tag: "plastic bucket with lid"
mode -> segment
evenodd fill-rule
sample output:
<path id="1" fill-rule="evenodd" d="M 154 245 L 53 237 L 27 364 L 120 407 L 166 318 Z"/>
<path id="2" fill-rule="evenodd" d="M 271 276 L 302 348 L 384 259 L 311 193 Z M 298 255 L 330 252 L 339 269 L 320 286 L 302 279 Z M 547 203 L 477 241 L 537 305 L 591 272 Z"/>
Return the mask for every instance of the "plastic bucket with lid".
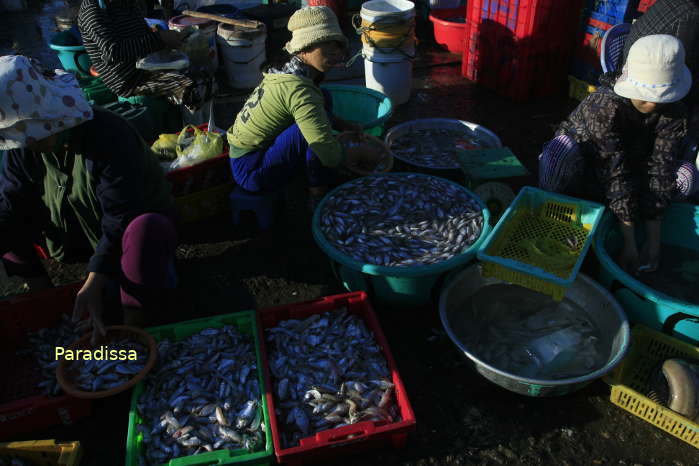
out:
<path id="1" fill-rule="evenodd" d="M 92 64 L 84 46 L 81 44 L 80 40 L 67 30 L 54 36 L 50 42 L 49 47 L 56 52 L 62 65 L 65 70 L 77 73 L 80 77 L 89 77 Z"/>
<path id="2" fill-rule="evenodd" d="M 193 27 L 199 30 L 206 35 L 209 41 L 209 65 L 212 71 L 214 71 L 218 68 L 219 62 L 216 41 L 216 35 L 219 22 L 206 19 L 190 17 L 188 16 L 183 15 L 170 18 L 168 25 L 171 30 L 181 31 L 189 27 Z"/>
<path id="3" fill-rule="evenodd" d="M 403 53 L 396 51 L 393 53 L 386 54 L 371 48 L 364 47 L 362 51 L 365 67 L 365 79 L 366 87 L 376 90 L 388 96 L 394 105 L 399 105 L 408 101 L 411 93 L 412 79 L 412 61 Z"/>
<path id="4" fill-rule="evenodd" d="M 245 89 L 252 88 L 258 85 L 262 79 L 261 66 L 266 59 L 265 45 L 267 34 L 264 26 L 256 30 L 245 29 L 226 24 L 220 24 L 218 28 L 217 39 L 221 55 L 221 61 L 231 87 Z"/>
<path id="5" fill-rule="evenodd" d="M 361 37 L 364 47 L 376 47 L 384 49 L 391 49 L 405 47 L 414 49 L 415 39 L 415 11 L 413 3 L 405 0 L 373 0 L 363 4 L 359 15 L 355 15 L 353 19 L 355 28 Z"/>
<path id="6" fill-rule="evenodd" d="M 372 0 L 362 4 L 360 15 L 361 19 L 369 23 L 403 23 L 412 20 L 415 16 L 415 7 L 414 3 L 406 0 Z"/>

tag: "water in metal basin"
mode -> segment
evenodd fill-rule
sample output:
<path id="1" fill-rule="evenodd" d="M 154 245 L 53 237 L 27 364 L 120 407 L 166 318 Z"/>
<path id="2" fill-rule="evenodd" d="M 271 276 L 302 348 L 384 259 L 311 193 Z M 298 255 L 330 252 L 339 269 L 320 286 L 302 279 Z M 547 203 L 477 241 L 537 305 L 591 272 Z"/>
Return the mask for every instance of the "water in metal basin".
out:
<path id="1" fill-rule="evenodd" d="M 496 284 L 483 287 L 470 297 L 460 306 L 456 306 L 449 318 L 452 329 L 473 355 L 484 362 L 508 373 L 522 377 L 551 380 L 583 376 L 603 367 L 609 358 L 610 344 L 583 308 L 568 299 L 558 302 L 542 294 L 515 285 Z"/>

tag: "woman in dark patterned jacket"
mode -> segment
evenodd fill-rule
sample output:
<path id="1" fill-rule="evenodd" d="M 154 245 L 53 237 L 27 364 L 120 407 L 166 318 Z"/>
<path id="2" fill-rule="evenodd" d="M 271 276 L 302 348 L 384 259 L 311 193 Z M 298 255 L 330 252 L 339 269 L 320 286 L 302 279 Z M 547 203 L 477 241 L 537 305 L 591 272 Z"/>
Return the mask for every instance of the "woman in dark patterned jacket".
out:
<path id="1" fill-rule="evenodd" d="M 544 189 L 603 201 L 616 216 L 623 232 L 625 243 L 618 261 L 623 268 L 632 273 L 656 270 L 660 257 L 660 227 L 664 210 L 673 199 L 684 199 L 694 192 L 697 173 L 694 164 L 678 160 L 687 129 L 687 109 L 680 101 L 686 96 L 692 84 L 691 75 L 684 62 L 685 56 L 681 41 L 669 35 L 651 35 L 637 40 L 618 79 L 614 83 L 611 75 L 602 76 L 600 88 L 584 100 L 560 126 L 554 139 L 546 144 L 539 158 L 539 184 Z M 641 221 L 645 224 L 646 240 L 639 254 L 634 232 L 635 224 Z"/>

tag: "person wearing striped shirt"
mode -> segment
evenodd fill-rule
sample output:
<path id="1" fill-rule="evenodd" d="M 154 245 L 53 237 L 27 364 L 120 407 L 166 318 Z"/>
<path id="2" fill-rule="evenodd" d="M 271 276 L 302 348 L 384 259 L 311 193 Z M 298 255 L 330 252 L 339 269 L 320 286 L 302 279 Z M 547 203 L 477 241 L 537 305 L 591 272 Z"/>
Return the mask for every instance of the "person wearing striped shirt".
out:
<path id="1" fill-rule="evenodd" d="M 145 5 L 141 0 L 83 0 L 79 9 L 78 24 L 84 45 L 96 71 L 107 87 L 119 96 L 126 97 L 141 95 L 166 96 L 176 104 L 183 104 L 193 111 L 198 109 L 205 100 L 207 90 L 211 92 L 211 80 L 208 76 L 200 79 L 174 71 L 164 71 L 152 72 L 136 69 L 136 61 L 151 53 L 165 49 L 177 49 L 182 43 L 183 34 L 177 31 L 151 30 L 144 19 Z"/>

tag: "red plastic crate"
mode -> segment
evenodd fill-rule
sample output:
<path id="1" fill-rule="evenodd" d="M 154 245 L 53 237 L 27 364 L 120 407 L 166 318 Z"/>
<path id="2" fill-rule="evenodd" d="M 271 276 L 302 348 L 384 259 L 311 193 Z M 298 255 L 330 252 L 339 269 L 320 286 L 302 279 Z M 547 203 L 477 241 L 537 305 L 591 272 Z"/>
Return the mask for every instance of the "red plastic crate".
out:
<path id="1" fill-rule="evenodd" d="M 266 395 L 276 457 L 280 463 L 291 464 L 309 464 L 348 454 L 389 445 L 399 449 L 405 446 L 409 435 L 415 428 L 416 420 L 403 383 L 401 379 L 387 341 L 383 333 L 376 315 L 365 292 L 354 292 L 326 297 L 313 301 L 303 302 L 260 310 L 257 314 L 265 379 L 269 390 Z M 393 423 L 377 422 L 363 422 L 338 428 L 318 432 L 312 436 L 300 440 L 300 446 L 282 449 L 281 444 L 265 341 L 264 329 L 276 326 L 281 321 L 291 319 L 303 319 L 315 314 L 325 313 L 345 306 L 349 313 L 361 316 L 369 329 L 374 335 L 376 342 L 382 349 L 395 385 L 395 394 L 402 420 Z"/>
<path id="2" fill-rule="evenodd" d="M 39 393 L 36 369 L 32 367 L 31 360 L 16 356 L 16 349 L 24 343 L 27 333 L 41 328 L 52 327 L 58 323 L 62 314 L 72 314 L 75 297 L 83 283 L 78 283 L 71 285 L 47 290 L 29 295 L 16 296 L 0 301 L 0 313 L 4 322 L 0 330 L 0 355 L 4 368 L 3 381 L 0 387 L 0 439 L 6 439 L 18 434 L 26 433 L 46 428 L 58 424 L 70 425 L 77 420 L 90 414 L 92 404 L 91 400 L 76 399 L 65 395 L 50 397 Z"/>
<path id="3" fill-rule="evenodd" d="M 172 185 L 172 195 L 178 197 L 201 191 L 216 186 L 232 182 L 232 177 L 228 159 L 228 155 L 227 144 L 224 137 L 224 152 L 220 155 L 195 165 L 174 170 L 167 173 L 166 177 Z M 198 126 L 199 129 L 206 130 L 208 126 L 206 123 Z"/>
<path id="4" fill-rule="evenodd" d="M 465 7 L 450 9 L 440 9 L 434 10 L 430 13 L 429 18 L 434 24 L 434 37 L 436 43 L 443 45 L 452 53 L 462 53 L 463 49 L 464 33 L 465 23 L 460 23 L 449 20 L 453 18 L 465 18 Z"/>
<path id="5" fill-rule="evenodd" d="M 655 0 L 640 0 L 638 8 L 638 11 L 644 13 L 657 1 Z"/>
<path id="6" fill-rule="evenodd" d="M 552 0 L 471 0 L 467 5 L 462 72 L 465 77 L 516 101 L 567 93 L 567 71 L 575 37 L 569 32 L 576 29 L 580 15 L 582 0 L 567 2 Z"/>

